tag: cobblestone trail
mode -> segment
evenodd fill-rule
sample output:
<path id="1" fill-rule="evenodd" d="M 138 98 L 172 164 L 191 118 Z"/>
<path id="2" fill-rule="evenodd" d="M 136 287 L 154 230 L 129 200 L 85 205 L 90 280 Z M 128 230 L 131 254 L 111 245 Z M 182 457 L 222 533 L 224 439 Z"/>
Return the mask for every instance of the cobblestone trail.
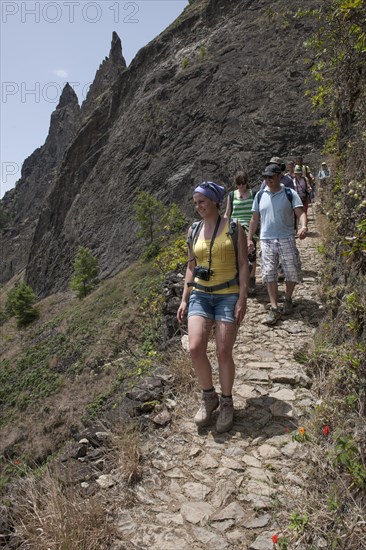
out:
<path id="1" fill-rule="evenodd" d="M 114 548 L 137 549 L 179 550 L 209 548 L 213 550 L 230 549 L 273 550 L 272 535 L 281 529 L 275 520 L 278 503 L 297 498 L 305 481 L 301 473 L 302 445 L 293 440 L 289 432 L 301 425 L 301 418 L 314 403 L 309 380 L 302 367 L 294 358 L 294 352 L 304 348 L 312 341 L 320 315 L 320 305 L 317 295 L 317 279 L 319 259 L 316 249 L 319 240 L 315 233 L 314 207 L 309 210 L 309 237 L 298 243 L 301 255 L 304 278 L 304 283 L 294 289 L 294 314 L 283 318 L 274 328 L 263 325 L 268 299 L 265 287 L 259 282 L 256 297 L 248 299 L 248 310 L 245 322 L 240 329 L 234 351 L 237 371 L 233 394 L 235 406 L 235 421 L 233 429 L 228 434 L 217 434 L 214 430 L 216 415 L 209 427 L 199 432 L 192 420 L 199 403 L 198 394 L 182 408 L 178 406 L 171 425 L 152 434 L 143 454 L 149 457 L 150 466 L 137 490 L 138 506 L 120 510 L 118 525 L 121 540 Z M 212 342 L 212 361 L 217 382 L 217 366 Z M 284 294 L 284 283 L 280 284 L 280 304 Z"/>

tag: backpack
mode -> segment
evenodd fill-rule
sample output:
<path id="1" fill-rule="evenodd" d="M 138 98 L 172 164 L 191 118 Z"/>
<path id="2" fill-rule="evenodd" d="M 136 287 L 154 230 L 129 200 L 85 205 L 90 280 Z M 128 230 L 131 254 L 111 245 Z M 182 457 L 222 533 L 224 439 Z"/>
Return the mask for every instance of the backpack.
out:
<path id="1" fill-rule="evenodd" d="M 287 198 L 292 206 L 293 203 L 293 195 L 290 188 L 286 187 L 284 187 L 284 190 L 287 197 Z M 258 206 L 259 208 L 260 201 L 264 191 L 264 190 L 265 189 L 261 190 L 257 193 L 258 199 Z"/>
<path id="2" fill-rule="evenodd" d="M 207 287 L 194 282 L 188 284 L 188 286 L 192 286 L 196 288 L 204 290 L 208 292 L 212 292 L 216 290 L 220 290 L 239 283 L 239 277 L 238 254 L 238 240 L 237 221 L 230 217 L 229 228 L 229 234 L 231 238 L 233 245 L 235 253 L 237 274 L 236 274 L 235 278 L 230 281 L 211 287 Z M 191 231 L 189 236 L 186 241 L 191 250 L 193 251 L 194 244 L 197 242 L 199 234 L 203 224 L 203 220 L 194 222 L 191 226 Z"/>

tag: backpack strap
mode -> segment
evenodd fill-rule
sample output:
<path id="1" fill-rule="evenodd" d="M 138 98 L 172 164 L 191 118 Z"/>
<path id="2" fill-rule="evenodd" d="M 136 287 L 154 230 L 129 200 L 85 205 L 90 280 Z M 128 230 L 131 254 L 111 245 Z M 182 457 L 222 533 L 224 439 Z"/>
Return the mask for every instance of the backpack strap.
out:
<path id="1" fill-rule="evenodd" d="M 238 220 L 231 218 L 230 217 L 229 224 L 229 234 L 232 240 L 232 241 L 234 248 L 236 260 L 237 277 L 239 272 L 238 255 Z"/>
<path id="2" fill-rule="evenodd" d="M 229 197 L 231 209 L 231 215 L 233 211 L 234 194 L 234 191 L 232 191 L 229 193 Z"/>
<path id="3" fill-rule="evenodd" d="M 286 187 L 284 187 L 285 192 L 288 199 L 291 205 L 293 204 L 293 195 L 290 188 Z"/>
<path id="4" fill-rule="evenodd" d="M 258 191 L 257 195 L 256 193 L 258 206 L 259 208 L 260 201 L 264 191 L 264 189 L 263 188 L 262 190 Z"/>
<path id="5" fill-rule="evenodd" d="M 203 221 L 201 220 L 193 223 L 190 227 L 188 232 L 188 236 L 186 241 L 189 247 L 193 250 L 193 247 L 197 240 L 202 226 Z"/>

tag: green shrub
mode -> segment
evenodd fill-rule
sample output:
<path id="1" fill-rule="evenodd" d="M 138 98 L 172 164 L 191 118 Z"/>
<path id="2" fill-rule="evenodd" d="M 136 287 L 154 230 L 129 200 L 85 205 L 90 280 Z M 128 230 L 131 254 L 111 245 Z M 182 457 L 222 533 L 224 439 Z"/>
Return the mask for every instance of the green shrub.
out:
<path id="1" fill-rule="evenodd" d="M 30 286 L 24 281 L 16 286 L 9 292 L 6 303 L 6 313 L 11 316 L 15 316 L 17 320 L 17 325 L 19 328 L 27 325 L 31 323 L 39 317 L 39 311 L 33 306 L 36 301 L 36 296 Z"/>
<path id="2" fill-rule="evenodd" d="M 99 280 L 98 279 L 99 268 L 98 261 L 93 255 L 90 249 L 79 246 L 75 259 L 73 269 L 73 276 L 70 282 L 70 287 L 76 294 L 79 299 L 81 299 L 88 295 L 98 284 Z"/>

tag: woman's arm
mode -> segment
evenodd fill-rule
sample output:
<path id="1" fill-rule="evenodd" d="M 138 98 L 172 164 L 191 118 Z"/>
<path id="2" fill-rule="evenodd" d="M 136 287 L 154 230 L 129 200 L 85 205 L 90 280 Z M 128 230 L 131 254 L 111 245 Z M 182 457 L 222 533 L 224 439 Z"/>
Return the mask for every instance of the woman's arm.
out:
<path id="1" fill-rule="evenodd" d="M 181 302 L 177 312 L 177 319 L 181 324 L 184 320 L 184 317 L 186 313 L 188 305 L 189 297 L 191 291 L 191 287 L 188 287 L 188 282 L 193 282 L 194 278 L 194 269 L 196 262 L 193 251 L 188 244 L 188 258 L 184 286 Z M 190 236 L 191 229 L 188 235 Z"/>
<path id="2" fill-rule="evenodd" d="M 236 323 L 239 325 L 243 319 L 246 313 L 247 296 L 248 292 L 249 274 L 248 253 L 247 242 L 244 230 L 238 222 L 237 226 L 238 236 L 238 258 L 239 280 L 239 288 L 240 286 L 239 297 L 235 309 L 235 315 Z"/>
<path id="3" fill-rule="evenodd" d="M 232 212 L 230 196 L 230 192 L 227 198 L 227 204 L 225 213 L 224 217 L 229 218 L 231 217 Z"/>

